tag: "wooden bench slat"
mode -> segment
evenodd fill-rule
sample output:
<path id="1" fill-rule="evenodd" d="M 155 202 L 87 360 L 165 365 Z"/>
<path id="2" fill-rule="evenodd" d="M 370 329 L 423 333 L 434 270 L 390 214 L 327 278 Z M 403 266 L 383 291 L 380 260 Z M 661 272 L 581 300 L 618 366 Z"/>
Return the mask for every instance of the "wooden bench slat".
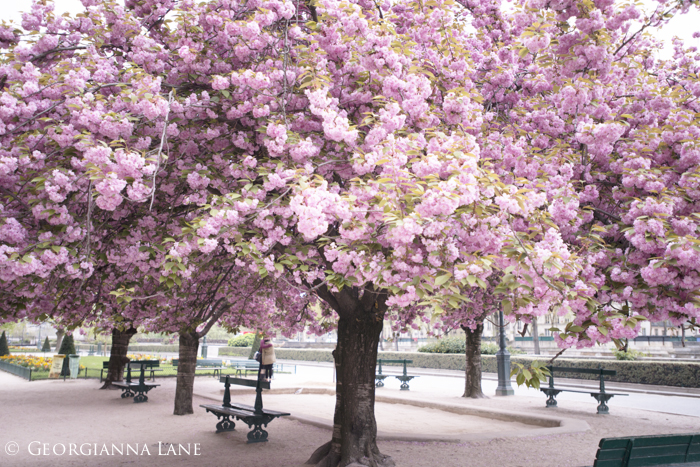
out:
<path id="1" fill-rule="evenodd" d="M 631 458 L 628 463 L 626 467 L 645 467 L 656 466 L 664 464 L 683 463 L 685 460 L 685 454 L 681 455 L 670 455 L 653 457 Z"/>
<path id="2" fill-rule="evenodd" d="M 646 437 L 635 437 L 634 447 L 660 446 L 671 445 L 677 445 L 682 444 L 686 446 L 691 442 L 693 435 L 688 434 L 686 435 L 677 435 L 653 437 L 652 436 Z"/>
<path id="3" fill-rule="evenodd" d="M 597 454 L 596 459 L 601 460 L 622 460 L 625 456 L 626 452 L 626 448 L 613 448 L 615 449 L 599 450 Z"/>
<path id="4" fill-rule="evenodd" d="M 685 456 L 688 448 L 688 443 L 683 444 L 663 445 L 657 445 L 642 447 L 638 446 L 636 443 L 631 452 L 630 458 L 649 458 L 666 456 L 671 455 L 680 455 Z"/>
<path id="5" fill-rule="evenodd" d="M 613 460 L 596 460 L 594 463 L 593 467 L 622 467 L 622 459 L 617 459 Z"/>
<path id="6" fill-rule="evenodd" d="M 257 387 L 258 381 L 256 380 L 240 378 L 228 376 L 230 384 L 233 384 L 251 387 Z M 266 381 L 260 381 L 260 387 L 263 389 L 270 389 L 270 382 Z M 227 376 L 220 376 L 220 382 L 225 383 Z"/>
<path id="7" fill-rule="evenodd" d="M 599 443 L 599 450 L 610 449 L 622 448 L 626 448 L 628 444 L 629 438 L 603 438 Z"/>

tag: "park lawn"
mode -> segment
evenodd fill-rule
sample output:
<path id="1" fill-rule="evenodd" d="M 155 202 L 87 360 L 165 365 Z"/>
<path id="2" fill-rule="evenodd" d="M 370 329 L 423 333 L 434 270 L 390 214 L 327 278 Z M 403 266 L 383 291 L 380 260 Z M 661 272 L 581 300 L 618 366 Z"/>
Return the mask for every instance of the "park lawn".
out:
<path id="1" fill-rule="evenodd" d="M 103 368 L 103 362 L 108 361 L 110 357 L 96 356 L 81 356 L 79 364 L 86 369 L 80 370 L 79 378 L 99 378 Z M 156 371 L 155 377 L 168 377 L 177 375 L 177 368 L 169 364 L 162 364 L 159 368 L 162 371 Z M 48 379 L 49 371 L 36 371 L 32 373 L 32 380 L 39 380 Z M 212 370 L 198 370 L 195 376 L 212 376 L 215 372 Z M 223 374 L 232 374 L 236 371 L 232 368 L 229 370 L 224 370 Z M 139 377 L 139 371 L 132 371 L 132 379 Z M 150 372 L 146 372 L 146 376 L 150 376 Z M 106 369 L 102 374 L 106 376 Z"/>

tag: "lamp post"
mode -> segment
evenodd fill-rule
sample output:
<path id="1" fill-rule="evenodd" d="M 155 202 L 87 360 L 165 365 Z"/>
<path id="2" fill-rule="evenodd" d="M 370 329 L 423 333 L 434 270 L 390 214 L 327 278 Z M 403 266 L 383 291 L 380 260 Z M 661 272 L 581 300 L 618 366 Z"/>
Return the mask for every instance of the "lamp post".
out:
<path id="1" fill-rule="evenodd" d="M 514 395 L 514 391 L 511 385 L 510 378 L 510 355 L 506 347 L 504 315 L 501 307 L 499 310 L 499 350 L 496 354 L 497 361 L 498 383 L 496 391 L 496 396 L 505 396 Z"/>
<path id="2" fill-rule="evenodd" d="M 207 345 L 207 337 L 205 336 L 204 335 L 201 350 L 201 354 L 203 359 L 206 359 L 207 357 L 208 350 Z"/>

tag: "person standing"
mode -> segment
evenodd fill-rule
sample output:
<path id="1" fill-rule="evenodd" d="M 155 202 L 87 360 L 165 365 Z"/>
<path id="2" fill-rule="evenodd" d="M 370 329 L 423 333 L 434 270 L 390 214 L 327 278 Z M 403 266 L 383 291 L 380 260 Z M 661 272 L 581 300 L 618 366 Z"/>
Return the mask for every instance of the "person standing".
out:
<path id="1" fill-rule="evenodd" d="M 261 363 L 259 378 L 265 381 L 270 381 L 273 375 L 273 365 L 276 361 L 276 358 L 273 345 L 270 338 L 263 338 L 260 345 Z"/>

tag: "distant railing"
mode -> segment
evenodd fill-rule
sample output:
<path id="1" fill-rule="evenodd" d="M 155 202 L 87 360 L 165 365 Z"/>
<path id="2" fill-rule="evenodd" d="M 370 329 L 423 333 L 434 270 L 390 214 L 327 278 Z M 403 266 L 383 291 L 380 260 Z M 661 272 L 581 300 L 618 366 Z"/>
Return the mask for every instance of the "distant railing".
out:
<path id="1" fill-rule="evenodd" d="M 516 342 L 525 341 L 533 341 L 533 337 L 531 336 L 525 336 L 523 337 L 519 336 L 515 336 L 515 340 Z M 551 336 L 539 336 L 539 341 L 553 341 L 555 337 Z"/>
<path id="2" fill-rule="evenodd" d="M 13 364 L 8 362 L 0 361 L 0 369 L 7 372 L 31 381 L 32 369 Z"/>
<path id="3" fill-rule="evenodd" d="M 634 343 L 644 342 L 648 343 L 655 342 L 659 342 L 663 343 L 668 342 L 681 342 L 681 337 L 675 336 L 661 336 L 654 335 L 650 336 L 638 336 L 634 338 Z M 692 337 L 688 338 L 685 340 L 696 340 Z"/>

